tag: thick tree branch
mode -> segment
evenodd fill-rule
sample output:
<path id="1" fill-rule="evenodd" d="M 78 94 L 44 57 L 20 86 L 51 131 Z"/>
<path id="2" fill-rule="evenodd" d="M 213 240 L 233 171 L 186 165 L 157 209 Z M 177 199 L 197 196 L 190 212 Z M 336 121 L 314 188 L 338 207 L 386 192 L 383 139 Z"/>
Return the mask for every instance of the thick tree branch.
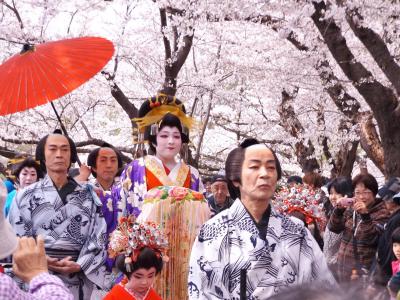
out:
<path id="1" fill-rule="evenodd" d="M 159 11 L 160 11 L 161 31 L 161 32 L 163 36 L 163 40 L 165 52 L 165 61 L 169 61 L 171 59 L 172 55 L 171 46 L 169 40 L 166 35 L 165 31 L 167 28 L 167 18 L 166 11 L 164 8 L 160 8 Z"/>
<path id="2" fill-rule="evenodd" d="M 385 167 L 384 150 L 382 147 L 381 142 L 374 123 L 373 118 L 371 114 L 366 114 L 361 122 L 361 127 L 360 134 L 361 138 L 360 140 L 361 146 L 367 154 L 368 156 L 374 163 L 379 169 L 383 173 L 385 173 Z"/>
<path id="3" fill-rule="evenodd" d="M 102 70 L 102 74 L 104 74 L 106 78 L 110 83 L 111 85 L 111 94 L 128 116 L 130 118 L 132 127 L 133 129 L 137 127 L 136 123 L 132 120 L 138 116 L 138 110 L 134 104 L 130 102 L 128 98 L 114 81 L 114 76 L 111 76 L 109 72 L 103 71 Z"/>
<path id="4" fill-rule="evenodd" d="M 340 29 L 332 18 L 328 19 L 324 19 L 326 8 L 325 1 L 320 1 L 319 3 L 313 2 L 315 9 L 315 11 L 311 18 L 321 34 L 327 46 L 335 59 L 347 77 L 352 81 L 354 86 L 365 99 L 372 109 L 374 113 L 381 108 L 393 112 L 397 105 L 397 98 L 391 89 L 384 86 L 373 77 L 370 71 L 367 70 L 354 56 L 350 50 L 345 39 L 342 34 Z M 378 122 L 379 122 L 379 117 L 375 116 Z"/>
<path id="5" fill-rule="evenodd" d="M 396 63 L 394 59 L 382 38 L 375 32 L 370 28 L 366 27 L 362 25 L 363 18 L 357 9 L 350 9 L 346 8 L 346 19 L 354 33 L 360 40 L 366 48 L 377 63 L 380 68 L 384 73 L 391 83 L 395 89 L 398 95 L 400 95 L 400 66 Z"/>
<path id="6" fill-rule="evenodd" d="M 325 89 L 334 103 L 337 107 L 345 116 L 351 120 L 355 120 L 359 112 L 360 106 L 359 102 L 353 97 L 347 93 L 343 86 L 333 72 L 327 60 L 322 60 L 317 64 L 316 68 L 319 74 L 321 80 Z"/>
<path id="7" fill-rule="evenodd" d="M 343 36 L 340 29 L 332 17 L 325 19 L 326 6 L 324 1 L 314 2 L 315 11 L 311 18 L 320 32 L 332 55 L 345 74 L 352 82 L 354 86 L 364 98 L 370 107 L 377 122 L 379 130 L 379 134 L 384 153 L 384 172 L 385 176 L 400 176 L 400 155 L 398 148 L 400 145 L 400 135 L 393 133 L 400 132 L 400 115 L 396 115 L 400 112 L 398 97 L 392 88 L 386 87 L 376 80 L 368 70 L 359 62 L 355 58 L 351 52 L 344 37 Z M 378 167 L 382 166 L 381 159 L 377 159 Z M 371 153 L 376 152 L 378 157 L 380 151 L 372 149 Z M 372 130 L 373 126 L 367 126 L 367 128 Z M 369 137 L 374 136 L 370 134 Z"/>
<path id="8" fill-rule="evenodd" d="M 298 119 L 295 113 L 293 105 L 293 101 L 297 94 L 297 90 L 291 94 L 284 90 L 282 92 L 282 101 L 280 106 L 278 109 L 278 113 L 280 114 L 281 118 L 280 124 L 290 135 L 298 140 L 295 144 L 295 152 L 297 160 L 301 167 L 304 172 L 311 172 L 319 169 L 319 164 L 315 157 L 311 157 L 314 155 L 314 147 L 309 139 L 307 142 L 302 136 L 304 132 L 304 128 Z"/>
<path id="9" fill-rule="evenodd" d="M 11 150 L 6 147 L 0 146 L 0 156 L 2 156 L 11 159 L 16 157 L 17 156 L 26 154 L 27 153 L 23 153 L 13 150 Z"/>

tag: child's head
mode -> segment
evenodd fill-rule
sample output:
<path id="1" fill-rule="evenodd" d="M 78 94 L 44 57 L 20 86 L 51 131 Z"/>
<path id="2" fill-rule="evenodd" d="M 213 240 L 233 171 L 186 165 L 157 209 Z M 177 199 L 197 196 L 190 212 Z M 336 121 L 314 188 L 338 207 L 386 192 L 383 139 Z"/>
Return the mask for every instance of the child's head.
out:
<path id="1" fill-rule="evenodd" d="M 156 275 L 162 271 L 163 262 L 168 260 L 166 253 L 168 244 L 164 235 L 158 226 L 152 222 L 139 223 L 135 221 L 134 216 L 130 216 L 126 218 L 121 218 L 117 227 L 110 236 L 110 242 L 108 246 L 108 253 L 111 258 L 116 258 L 116 267 L 126 276 L 129 281 L 129 287 L 138 293 L 144 293 L 150 288 L 154 281 Z"/>
<path id="2" fill-rule="evenodd" d="M 400 227 L 394 230 L 392 234 L 392 246 L 393 252 L 397 260 L 400 260 Z"/>
<path id="3" fill-rule="evenodd" d="M 163 260 L 161 254 L 150 248 L 146 247 L 141 249 L 137 257 L 136 261 L 130 262 L 128 268 L 126 264 L 126 259 L 125 255 L 119 255 L 116 259 L 116 266 L 128 279 L 130 283 L 131 288 L 138 292 L 143 292 L 149 289 L 153 283 L 156 275 L 160 273 L 162 269 L 163 265 Z"/>

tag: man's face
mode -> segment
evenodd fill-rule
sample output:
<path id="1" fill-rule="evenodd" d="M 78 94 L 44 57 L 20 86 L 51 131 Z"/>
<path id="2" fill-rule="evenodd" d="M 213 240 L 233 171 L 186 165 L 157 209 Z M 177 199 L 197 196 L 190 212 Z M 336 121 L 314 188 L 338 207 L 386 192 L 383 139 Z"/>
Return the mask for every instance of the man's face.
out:
<path id="1" fill-rule="evenodd" d="M 69 167 L 71 162 L 71 151 L 69 143 L 66 137 L 58 134 L 49 135 L 46 142 L 45 147 L 45 163 L 47 171 L 54 172 L 63 172 L 67 173 Z"/>
<path id="2" fill-rule="evenodd" d="M 215 181 L 211 186 L 211 190 L 213 194 L 216 204 L 220 204 L 218 205 L 224 204 L 224 203 L 226 200 L 229 192 L 228 191 L 228 187 L 226 182 L 224 181 Z"/>
<path id="3" fill-rule="evenodd" d="M 118 171 L 118 160 L 117 155 L 113 149 L 109 148 L 101 148 L 99 151 L 96 161 L 96 167 L 92 169 L 97 173 L 97 179 L 101 179 L 101 180 L 109 182 L 109 181 L 113 181 Z"/>
<path id="4" fill-rule="evenodd" d="M 274 194 L 276 186 L 278 174 L 277 175 L 276 162 L 273 153 L 264 145 L 254 145 L 246 148 L 241 175 L 241 184 L 239 184 L 242 202 L 263 201 L 267 201 L 271 199 Z"/>

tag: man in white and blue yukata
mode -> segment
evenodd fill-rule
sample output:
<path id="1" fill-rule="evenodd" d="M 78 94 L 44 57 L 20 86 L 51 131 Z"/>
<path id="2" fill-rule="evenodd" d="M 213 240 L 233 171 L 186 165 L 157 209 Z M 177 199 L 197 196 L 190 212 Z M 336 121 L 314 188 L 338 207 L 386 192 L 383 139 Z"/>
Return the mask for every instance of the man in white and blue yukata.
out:
<path id="1" fill-rule="evenodd" d="M 72 140 L 58 132 L 46 136 L 39 141 L 36 151 L 36 160 L 40 161 L 41 166 L 47 173 L 44 179 L 27 187 L 18 194 L 11 207 L 9 220 L 18 236 L 43 236 L 45 245 L 49 270 L 60 278 L 73 294 L 75 299 L 90 299 L 94 285 L 102 288 L 105 284 L 105 247 L 106 223 L 102 215 L 101 202 L 90 185 L 80 184 L 68 176 L 68 171 L 72 163 L 77 162 L 77 150 Z"/>
<path id="2" fill-rule="evenodd" d="M 244 299 L 257 300 L 266 299 L 289 287 L 297 285 L 320 281 L 323 285 L 337 285 L 328 268 L 324 257 L 317 243 L 308 230 L 303 224 L 280 214 L 271 205 L 271 199 L 275 192 L 277 182 L 281 177 L 281 168 L 277 157 L 271 149 L 253 139 L 249 139 L 233 150 L 228 156 L 226 163 L 226 176 L 230 193 L 235 201 L 230 208 L 223 211 L 203 225 L 194 243 L 191 254 L 188 283 L 189 299 Z"/>

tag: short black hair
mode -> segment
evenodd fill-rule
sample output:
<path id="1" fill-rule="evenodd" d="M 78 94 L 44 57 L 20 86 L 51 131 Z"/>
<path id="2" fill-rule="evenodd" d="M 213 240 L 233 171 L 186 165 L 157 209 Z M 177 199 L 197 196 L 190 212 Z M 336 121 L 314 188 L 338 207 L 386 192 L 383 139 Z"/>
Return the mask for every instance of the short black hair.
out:
<path id="1" fill-rule="evenodd" d="M 40 162 L 40 166 L 43 172 L 46 172 L 45 159 L 45 145 L 49 136 L 52 135 L 62 135 L 66 137 L 70 146 L 71 157 L 70 158 L 70 166 L 78 160 L 78 156 L 76 146 L 72 139 L 68 136 L 63 135 L 61 131 L 62 130 L 57 129 L 51 134 L 49 134 L 45 136 L 38 142 L 35 154 L 35 159 Z"/>
<path id="2" fill-rule="evenodd" d="M 294 176 L 289 176 L 287 180 L 287 184 L 295 183 L 298 184 L 303 184 L 303 181 L 301 177 L 296 175 L 292 175 Z"/>
<path id="3" fill-rule="evenodd" d="M 353 190 L 355 190 L 355 188 L 358 184 L 362 183 L 365 187 L 373 193 L 374 197 L 376 197 L 378 190 L 378 184 L 374 176 L 368 173 L 366 174 L 359 174 L 355 177 L 353 178 L 352 183 Z"/>
<path id="4" fill-rule="evenodd" d="M 131 263 L 130 272 L 126 269 L 125 259 L 125 255 L 118 255 L 116 259 L 116 267 L 125 275 L 126 275 L 129 280 L 132 274 L 132 273 L 139 269 L 143 268 L 148 270 L 153 267 L 156 269 L 156 274 L 159 274 L 161 272 L 163 265 L 162 255 L 149 247 L 145 247 L 140 250 L 139 256 L 138 254 L 136 261 Z"/>
<path id="5" fill-rule="evenodd" d="M 92 169 L 95 168 L 96 168 L 96 163 L 99 153 L 99 151 L 103 148 L 109 148 L 113 150 L 116 154 L 118 162 L 118 167 L 119 171 L 121 169 L 123 165 L 121 153 L 113 146 L 111 144 L 104 142 L 101 146 L 91 151 L 88 156 L 87 161 L 87 165 L 91 167 L 91 172 L 94 177 L 97 178 L 97 173 Z"/>
<path id="6" fill-rule="evenodd" d="M 17 182 L 19 183 L 19 176 L 23 168 L 27 167 L 28 168 L 33 168 L 35 169 L 37 174 L 37 178 L 39 179 L 44 177 L 44 174 L 40 166 L 33 158 L 29 157 L 28 157 L 20 163 L 13 173 Z"/>
<path id="7" fill-rule="evenodd" d="M 228 181 L 228 188 L 232 199 L 240 198 L 240 189 L 233 184 L 235 182 L 241 183 L 241 176 L 242 168 L 244 160 L 246 148 L 254 145 L 261 144 L 258 140 L 251 138 L 250 139 L 246 139 L 236 148 L 231 151 L 228 155 L 225 165 L 225 169 L 226 177 Z M 278 158 L 273 150 L 269 147 L 265 145 L 272 153 L 274 157 L 276 168 L 278 180 L 281 179 L 282 171 L 280 163 Z"/>
<path id="8" fill-rule="evenodd" d="M 351 197 L 353 197 L 353 190 L 352 181 L 350 178 L 344 177 L 337 177 L 328 183 L 327 189 L 330 195 L 331 193 L 331 189 L 334 188 L 336 192 L 344 196 Z"/>
<path id="9" fill-rule="evenodd" d="M 400 243 L 400 227 L 397 227 L 393 232 L 391 236 L 392 243 Z"/>
<path id="10" fill-rule="evenodd" d="M 183 128 L 181 122 L 178 117 L 170 113 L 167 113 L 161 120 L 158 124 L 157 130 L 158 129 L 156 134 L 152 134 L 151 130 L 151 126 L 148 126 L 145 131 L 144 138 L 144 139 L 149 141 L 149 145 L 151 150 L 154 154 L 156 151 L 155 147 L 157 144 L 157 134 L 162 128 L 167 126 L 170 127 L 176 127 L 180 133 L 181 137 L 182 143 L 189 143 L 189 139 L 188 132 L 186 133 L 183 132 Z"/>

